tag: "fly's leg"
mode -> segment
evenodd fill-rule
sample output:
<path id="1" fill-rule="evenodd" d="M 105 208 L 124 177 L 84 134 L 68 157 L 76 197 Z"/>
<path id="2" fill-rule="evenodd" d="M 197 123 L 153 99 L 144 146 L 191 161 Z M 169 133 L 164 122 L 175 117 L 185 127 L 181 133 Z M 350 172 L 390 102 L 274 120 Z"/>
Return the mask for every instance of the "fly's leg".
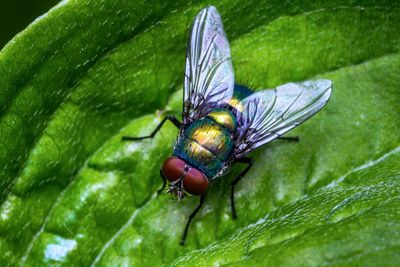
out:
<path id="1" fill-rule="evenodd" d="M 234 196 L 234 189 L 236 184 L 243 178 L 245 174 L 249 171 L 253 164 L 253 160 L 252 159 L 247 157 L 243 157 L 243 158 L 236 159 L 237 164 L 238 163 L 242 163 L 247 164 L 249 165 L 243 170 L 241 172 L 231 183 L 231 207 L 232 217 L 234 220 L 237 216 L 235 207 Z"/>
<path id="2" fill-rule="evenodd" d="M 180 245 L 184 245 L 185 243 L 188 231 L 190 225 L 192 220 L 198 212 L 202 206 L 205 200 L 205 194 L 204 194 L 200 196 L 200 201 L 198 205 L 195 209 L 190 215 L 186 225 L 185 228 L 183 235 L 180 242 Z"/>
<path id="3" fill-rule="evenodd" d="M 162 186 L 161 187 L 157 192 L 157 196 L 158 195 L 161 193 L 162 193 L 166 186 L 166 179 L 163 173 L 162 174 L 162 170 L 160 170 L 160 176 L 163 182 Z"/>
<path id="4" fill-rule="evenodd" d="M 299 142 L 299 138 L 300 140 L 299 136 L 296 136 L 292 137 L 279 137 L 276 139 L 290 141 Z"/>
<path id="5" fill-rule="evenodd" d="M 158 131 L 160 130 L 164 123 L 168 120 L 172 122 L 178 129 L 180 128 L 182 123 L 174 116 L 172 115 L 167 115 L 166 117 L 162 119 L 162 120 L 153 131 L 150 135 L 139 137 L 134 137 L 124 136 L 122 137 L 122 141 L 134 141 L 146 139 L 151 138 L 153 138 Z"/>

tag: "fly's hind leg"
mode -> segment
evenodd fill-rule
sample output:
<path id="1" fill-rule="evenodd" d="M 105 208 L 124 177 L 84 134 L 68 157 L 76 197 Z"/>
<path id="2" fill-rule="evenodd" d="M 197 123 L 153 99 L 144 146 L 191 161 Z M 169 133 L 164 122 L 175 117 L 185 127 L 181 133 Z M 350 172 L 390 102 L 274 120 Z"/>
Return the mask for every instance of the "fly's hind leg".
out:
<path id="1" fill-rule="evenodd" d="M 292 137 L 279 137 L 276 139 L 290 141 L 299 142 L 300 139 L 299 136 L 296 136 Z"/>
<path id="2" fill-rule="evenodd" d="M 234 190 L 235 186 L 245 175 L 249 171 L 253 164 L 253 160 L 252 159 L 247 157 L 243 157 L 243 158 L 236 159 L 237 164 L 238 163 L 241 163 L 248 164 L 246 168 L 240 172 L 240 173 L 231 183 L 231 207 L 232 217 L 234 220 L 237 216 L 235 207 L 234 196 Z"/>
<path id="3" fill-rule="evenodd" d="M 157 132 L 161 129 L 164 123 L 168 120 L 172 122 L 178 129 L 180 128 L 182 123 L 174 116 L 172 115 L 167 115 L 166 117 L 162 119 L 162 120 L 153 131 L 150 135 L 139 137 L 122 136 L 122 141 L 134 141 L 146 139 L 151 138 L 153 138 Z"/>
<path id="4" fill-rule="evenodd" d="M 198 205 L 194 210 L 189 217 L 189 218 L 185 227 L 185 229 L 182 237 L 180 243 L 180 245 L 184 245 L 185 243 L 188 231 L 190 225 L 192 220 L 198 212 L 202 206 L 205 200 L 205 194 L 204 194 L 200 196 L 200 201 Z"/>

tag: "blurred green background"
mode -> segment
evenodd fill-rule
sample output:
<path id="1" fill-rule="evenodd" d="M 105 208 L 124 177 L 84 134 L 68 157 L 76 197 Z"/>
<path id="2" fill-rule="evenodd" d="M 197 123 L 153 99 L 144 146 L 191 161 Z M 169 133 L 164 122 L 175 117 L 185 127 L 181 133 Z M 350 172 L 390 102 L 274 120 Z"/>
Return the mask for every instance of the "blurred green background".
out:
<path id="1" fill-rule="evenodd" d="M 37 0 L 33 1 L 27 0 L 0 0 L 0 49 L 2 49 L 8 41 L 10 41 L 14 35 L 23 30 L 29 24 L 39 16 L 43 14 L 49 10 L 53 6 L 57 4 L 58 0 Z"/>

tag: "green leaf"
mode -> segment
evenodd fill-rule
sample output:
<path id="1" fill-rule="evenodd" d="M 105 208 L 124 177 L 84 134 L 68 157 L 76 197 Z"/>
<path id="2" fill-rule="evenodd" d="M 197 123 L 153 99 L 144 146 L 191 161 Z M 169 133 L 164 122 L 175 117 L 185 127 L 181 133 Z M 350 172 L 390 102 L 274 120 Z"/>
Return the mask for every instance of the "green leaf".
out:
<path id="1" fill-rule="evenodd" d="M 0 53 L 0 253 L 0 266 L 156 266 L 160 265 L 193 266 L 227 265 L 248 266 L 395 266 L 400 264 L 400 140 L 399 136 L 400 64 L 399 3 L 395 1 L 287 1 L 207 1 L 147 1 L 71 0 L 62 2 L 14 38 Z M 120 142 L 122 135 L 138 136 L 149 134 L 168 110 L 180 114 L 187 31 L 195 15 L 208 4 L 216 5 L 222 16 L 231 45 L 237 81 L 257 89 L 271 87 L 287 82 L 321 77 L 331 79 L 334 85 L 333 97 L 324 110 L 288 135 L 300 135 L 300 143 L 275 141 L 252 154 L 256 165 L 238 185 L 235 195 L 239 219 L 230 219 L 229 183 L 241 166 L 235 167 L 232 174 L 218 180 L 212 185 L 205 205 L 191 226 L 186 247 L 178 244 L 188 215 L 197 204 L 198 199 L 190 197 L 178 203 L 165 194 L 157 196 L 156 191 L 161 184 L 158 172 L 163 159 L 170 154 L 178 130 L 168 123 L 152 141 Z"/>

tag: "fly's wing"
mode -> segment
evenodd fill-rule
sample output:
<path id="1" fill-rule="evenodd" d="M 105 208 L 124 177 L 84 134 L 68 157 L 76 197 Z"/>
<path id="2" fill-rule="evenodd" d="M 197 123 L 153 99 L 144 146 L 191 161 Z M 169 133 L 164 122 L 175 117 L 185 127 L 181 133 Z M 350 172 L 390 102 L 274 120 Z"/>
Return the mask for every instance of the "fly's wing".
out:
<path id="1" fill-rule="evenodd" d="M 215 7 L 211 6 L 202 10 L 196 17 L 189 37 L 186 58 L 186 63 L 184 87 L 183 120 L 183 124 L 186 125 L 206 115 L 208 111 L 217 105 L 230 100 L 233 94 L 234 82 L 234 77 L 229 44 L 223 28 L 220 16 Z"/>
<path id="2" fill-rule="evenodd" d="M 274 89 L 270 89 L 257 92 L 247 97 L 241 102 L 243 109 L 239 117 L 235 153 L 235 157 L 241 157 L 255 149 L 277 138 L 306 120 L 316 113 L 326 104 L 330 97 L 332 89 L 331 81 L 327 80 L 317 80 L 313 81 L 308 81 L 300 83 L 291 83 L 285 84 Z"/>

